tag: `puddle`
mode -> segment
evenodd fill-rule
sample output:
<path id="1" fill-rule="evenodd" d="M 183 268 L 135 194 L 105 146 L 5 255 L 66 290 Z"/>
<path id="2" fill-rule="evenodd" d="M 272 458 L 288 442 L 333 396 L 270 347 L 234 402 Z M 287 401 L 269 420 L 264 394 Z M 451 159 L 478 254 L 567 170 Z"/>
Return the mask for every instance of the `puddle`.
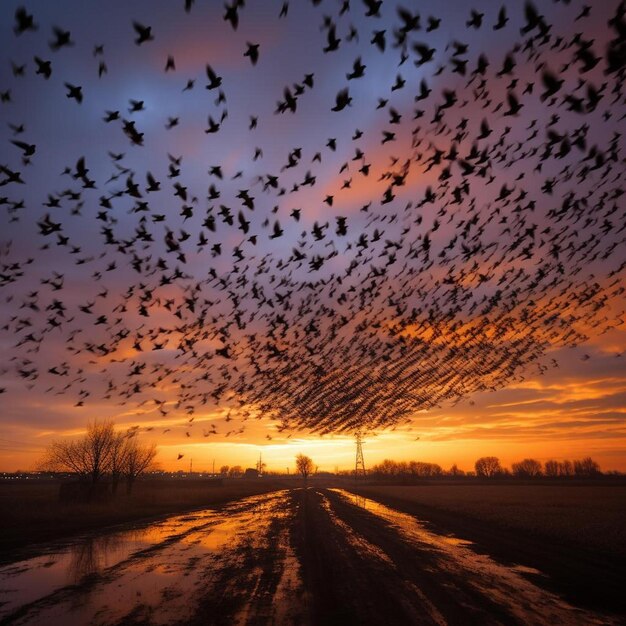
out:
<path id="1" fill-rule="evenodd" d="M 375 558 L 391 568 L 395 567 L 392 559 L 382 550 L 358 534 L 347 524 L 336 515 L 328 498 L 320 493 L 323 507 L 331 519 L 334 525 L 340 528 L 349 544 L 360 553 L 370 559 Z M 343 491 L 342 493 L 351 496 L 353 495 Z M 359 500 L 364 499 L 359 496 Z M 358 506 L 362 505 L 355 502 Z"/>
<path id="2" fill-rule="evenodd" d="M 177 516 L 149 526 L 129 529 L 98 536 L 86 536 L 64 546 L 57 552 L 48 552 L 43 555 L 14 563 L 0 568 L 0 618 L 10 613 L 16 608 L 40 599 L 63 587 L 80 584 L 83 580 L 113 567 L 136 553 L 159 544 L 167 538 L 187 532 L 194 526 L 208 522 L 214 514 L 209 511 L 204 511 L 202 518 L 186 521 L 184 516 Z"/>
<path id="3" fill-rule="evenodd" d="M 526 566 L 520 564 L 516 564 L 511 567 L 512 570 L 523 574 L 527 574 L 544 576 L 544 574 L 538 569 Z"/>
<path id="4" fill-rule="evenodd" d="M 193 598 L 207 589 L 225 567 L 243 567 L 239 550 L 242 545 L 252 549 L 265 539 L 269 525 L 286 507 L 286 491 L 245 498 L 217 512 L 210 510 L 172 517 L 150 525 L 93 537 L 84 537 L 58 551 L 0 568 L 0 619 L 14 617 L 14 623 L 47 623 L 67 626 L 87 624 L 108 624 L 127 619 L 144 620 L 153 624 L 166 624 L 182 620 L 195 609 Z M 281 593 L 286 596 L 286 590 L 299 584 L 298 569 L 289 561 L 284 569 Z"/>

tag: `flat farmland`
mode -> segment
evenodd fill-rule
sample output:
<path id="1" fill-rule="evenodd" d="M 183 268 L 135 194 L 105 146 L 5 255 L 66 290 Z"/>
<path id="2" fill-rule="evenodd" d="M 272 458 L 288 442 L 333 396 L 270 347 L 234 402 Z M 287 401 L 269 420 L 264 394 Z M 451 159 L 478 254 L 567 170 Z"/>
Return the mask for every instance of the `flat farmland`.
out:
<path id="1" fill-rule="evenodd" d="M 429 509 L 431 514 L 436 511 L 481 521 L 490 526 L 494 526 L 553 539 L 562 542 L 569 542 L 604 552 L 618 552 L 626 557 L 626 485 L 518 485 L 514 484 L 478 485 L 433 485 L 422 486 L 371 486 L 359 488 L 359 492 L 372 498 L 398 501 Z"/>
<path id="2" fill-rule="evenodd" d="M 569 598 L 593 607 L 611 606 L 623 608 L 621 582 L 626 576 L 626 485 L 599 482 L 595 484 L 521 484 L 437 484 L 414 486 L 386 486 L 370 485 L 359 487 L 356 491 L 360 494 L 423 520 L 438 531 L 471 540 L 476 549 L 506 562 L 541 572 L 544 584 Z"/>

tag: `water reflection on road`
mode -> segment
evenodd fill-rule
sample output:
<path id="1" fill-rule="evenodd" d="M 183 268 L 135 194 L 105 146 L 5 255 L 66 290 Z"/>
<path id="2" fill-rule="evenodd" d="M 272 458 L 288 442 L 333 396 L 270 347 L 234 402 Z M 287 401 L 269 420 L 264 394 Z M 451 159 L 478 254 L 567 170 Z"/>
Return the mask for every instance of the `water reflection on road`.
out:
<path id="1" fill-rule="evenodd" d="M 52 546 L 45 554 L 0 568 L 0 623 L 61 625 L 162 624 L 311 624 L 322 611 L 335 616 L 335 600 L 354 605 L 349 623 L 378 624 L 394 609 L 399 624 L 610 624 L 619 622 L 571 606 L 536 583 L 538 572 L 519 566 L 505 566 L 474 550 L 470 542 L 434 532 L 416 518 L 344 490 L 311 488 L 286 490 L 245 498 L 218 509 L 175 516 L 143 526 L 77 539 L 61 548 Z"/>
<path id="2" fill-rule="evenodd" d="M 243 499 L 218 511 L 207 510 L 188 515 L 175 516 L 151 525 L 94 537 L 87 537 L 58 551 L 0 568 L 0 621 L 11 618 L 15 623 L 82 624 L 109 624 L 118 622 L 148 620 L 155 625 L 182 622 L 195 608 L 193 598 L 205 596 L 215 587 L 218 594 L 232 593 L 236 600 L 238 589 L 229 590 L 229 573 L 241 569 L 242 562 L 251 552 L 276 551 L 276 580 L 272 592 L 281 600 L 274 602 L 279 612 L 288 614 L 286 586 L 293 591 L 299 584 L 297 561 L 291 552 L 287 536 L 286 518 L 289 514 L 287 491 L 282 491 Z M 235 608 L 234 623 L 243 622 L 255 597 L 247 587 Z M 250 572 L 249 584 L 254 584 L 254 573 Z M 259 579 L 264 572 L 257 572 Z"/>
<path id="3" fill-rule="evenodd" d="M 455 578 L 469 584 L 480 594 L 491 599 L 510 614 L 515 623 L 526 624 L 577 624 L 583 625 L 615 623 L 609 618 L 581 610 L 570 605 L 554 594 L 534 584 L 521 574 L 542 574 L 537 570 L 519 565 L 507 566 L 498 563 L 486 555 L 478 553 L 471 548 L 472 542 L 455 537 L 439 534 L 428 529 L 426 525 L 414 517 L 386 506 L 376 501 L 339 489 L 331 489 L 330 491 L 351 504 L 365 508 L 370 513 L 389 523 L 391 527 L 422 553 L 431 552 L 434 557 L 435 569 L 432 574 L 452 582 Z M 433 610 L 433 622 L 441 623 L 439 614 Z M 344 523 L 337 519 L 338 524 Z"/>

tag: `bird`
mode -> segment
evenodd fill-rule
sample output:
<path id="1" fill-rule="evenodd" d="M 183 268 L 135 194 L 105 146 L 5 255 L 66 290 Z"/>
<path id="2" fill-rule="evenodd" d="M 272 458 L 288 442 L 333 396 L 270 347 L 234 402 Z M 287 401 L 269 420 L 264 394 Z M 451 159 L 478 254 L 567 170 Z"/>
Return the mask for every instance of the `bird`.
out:
<path id="1" fill-rule="evenodd" d="M 466 23 L 466 27 L 471 27 L 475 29 L 480 29 L 484 15 L 484 13 L 480 13 L 474 9 L 471 9 L 470 14 L 470 19 Z"/>
<path id="2" fill-rule="evenodd" d="M 275 239 L 281 237 L 284 233 L 278 221 L 275 221 L 274 224 L 272 233 L 269 238 L 271 239 Z"/>
<path id="3" fill-rule="evenodd" d="M 19 65 L 15 64 L 12 60 L 11 62 L 12 70 L 13 77 L 21 77 L 25 76 L 25 72 L 26 66 L 25 64 Z"/>
<path id="4" fill-rule="evenodd" d="M 368 17 L 380 17 L 380 10 L 383 3 L 382 0 L 362 0 L 363 4 L 365 4 L 367 10 L 365 14 Z"/>
<path id="5" fill-rule="evenodd" d="M 64 84 L 67 90 L 66 97 L 71 99 L 75 99 L 79 105 L 83 100 L 82 87 L 71 84 L 72 83 L 65 82 Z"/>
<path id="6" fill-rule="evenodd" d="M 560 89 L 564 82 L 564 79 L 559 79 L 555 74 L 548 70 L 544 70 L 541 77 L 542 78 L 542 82 L 545 88 L 544 92 L 541 94 L 540 98 L 542 102 L 546 100 L 556 94 Z"/>
<path id="7" fill-rule="evenodd" d="M 106 122 L 109 123 L 116 120 L 120 119 L 120 115 L 119 111 L 107 111 L 109 110 L 105 111 L 105 117 L 102 119 Z"/>
<path id="8" fill-rule="evenodd" d="M 336 37 L 336 28 L 334 24 L 331 24 L 327 32 L 327 45 L 323 49 L 324 53 L 335 51 L 339 48 L 339 44 L 341 43 L 341 39 Z"/>
<path id="9" fill-rule="evenodd" d="M 216 122 L 212 117 L 213 116 L 209 116 L 208 119 L 208 127 L 209 128 L 205 129 L 205 133 L 215 133 L 219 131 L 220 127 L 220 123 Z"/>
<path id="10" fill-rule="evenodd" d="M 335 101 L 335 105 L 330 109 L 333 111 L 338 112 L 351 105 L 352 99 L 349 94 L 349 90 L 346 88 L 339 91 L 336 96 Z"/>
<path id="11" fill-rule="evenodd" d="M 243 5 L 242 0 L 233 0 L 232 4 L 228 5 L 227 3 L 225 6 L 226 11 L 223 17 L 224 21 L 230 22 L 232 29 L 237 31 L 239 20 L 238 8 Z"/>
<path id="12" fill-rule="evenodd" d="M 254 44 L 247 42 L 246 44 L 247 48 L 245 52 L 244 51 L 244 56 L 249 57 L 251 62 L 253 66 L 257 64 L 259 57 L 259 44 Z"/>
<path id="13" fill-rule="evenodd" d="M 504 5 L 499 9 L 497 22 L 493 26 L 493 30 L 499 30 L 505 27 L 509 20 L 507 16 L 506 7 Z"/>
<path id="14" fill-rule="evenodd" d="M 513 116 L 517 115 L 522 108 L 523 105 L 520 103 L 517 97 L 514 92 L 510 91 L 507 94 L 507 101 L 509 106 L 508 110 L 504 112 L 503 116 Z"/>
<path id="15" fill-rule="evenodd" d="M 207 78 L 209 79 L 209 83 L 206 85 L 206 89 L 211 90 L 221 86 L 222 82 L 222 78 L 215 73 L 212 67 L 208 64 L 206 64 L 206 70 Z"/>
<path id="16" fill-rule="evenodd" d="M 412 43 L 412 48 L 415 53 L 419 55 L 419 59 L 415 60 L 414 64 L 418 67 L 433 60 L 436 49 L 428 46 L 428 44 L 417 42 Z"/>
<path id="17" fill-rule="evenodd" d="M 136 21 L 133 21 L 132 25 L 138 37 L 135 40 L 135 44 L 139 46 L 147 42 L 155 40 L 154 39 L 151 26 L 146 26 Z"/>
<path id="18" fill-rule="evenodd" d="M 374 31 L 370 43 L 376 46 L 379 50 L 379 51 L 384 53 L 386 46 L 386 37 L 385 39 L 386 30 L 381 30 L 379 31 Z"/>
<path id="19" fill-rule="evenodd" d="M 353 68 L 352 72 L 348 73 L 345 77 L 349 80 L 360 78 L 364 76 L 364 72 L 367 66 L 362 63 L 360 55 L 353 63 Z"/>
<path id="20" fill-rule="evenodd" d="M 38 27 L 34 20 L 34 16 L 28 13 L 24 7 L 18 7 L 15 12 L 15 24 L 13 30 L 16 35 L 20 35 L 28 31 L 36 31 Z"/>
<path id="21" fill-rule="evenodd" d="M 71 38 L 71 33 L 62 29 L 58 27 L 53 27 L 53 33 L 55 38 L 49 42 L 49 46 L 53 51 L 57 51 L 64 47 L 69 47 L 75 45 Z"/>
<path id="22" fill-rule="evenodd" d="M 28 143 L 16 140 L 11 140 L 11 143 L 22 150 L 23 157 L 30 157 L 34 155 L 36 150 L 36 144 L 28 144 Z"/>
<path id="23" fill-rule="evenodd" d="M 43 75 L 46 80 L 49 79 L 52 74 L 51 62 L 43 60 L 36 56 L 35 55 L 34 60 L 37 66 L 36 73 Z"/>
<path id="24" fill-rule="evenodd" d="M 426 32 L 431 32 L 438 29 L 439 28 L 441 23 L 441 19 L 440 18 L 436 18 L 432 16 L 428 16 L 428 25 L 426 29 Z"/>

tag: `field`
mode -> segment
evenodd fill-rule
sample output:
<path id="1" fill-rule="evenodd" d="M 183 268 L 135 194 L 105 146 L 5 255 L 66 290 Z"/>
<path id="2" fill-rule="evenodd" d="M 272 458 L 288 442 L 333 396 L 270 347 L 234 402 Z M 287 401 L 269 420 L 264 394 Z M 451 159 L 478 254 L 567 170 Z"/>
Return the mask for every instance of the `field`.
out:
<path id="1" fill-rule="evenodd" d="M 471 519 L 488 527 L 516 532 L 523 536 L 532 536 L 561 543 L 567 543 L 601 553 L 618 554 L 626 559 L 626 485 L 616 485 L 599 482 L 595 484 L 528 485 L 508 484 L 431 485 L 415 486 L 369 486 L 360 488 L 359 492 L 372 498 L 407 506 L 420 511 L 425 518 L 435 518 L 440 522 L 458 520 L 462 528 L 463 520 Z"/>
<path id="2" fill-rule="evenodd" d="M 102 503 L 78 504 L 62 504 L 58 499 L 59 483 L 55 481 L 32 481 L 0 482 L 0 561 L 9 561 L 17 550 L 21 551 L 39 542 L 54 540 L 81 532 L 101 529 L 107 526 L 215 505 L 247 496 L 276 490 L 280 485 L 276 481 L 238 479 L 226 480 L 220 485 L 200 480 L 175 480 L 159 479 L 138 481 L 131 495 L 125 495 L 123 485 L 114 500 Z"/>
<path id="3" fill-rule="evenodd" d="M 569 599 L 593 607 L 611 607 L 623 612 L 626 608 L 620 581 L 626 576 L 626 484 L 600 481 L 594 484 L 484 484 L 401 486 L 384 486 L 370 485 L 358 487 L 358 493 L 426 521 L 438 531 L 471 540 L 477 549 L 503 561 L 538 570 L 545 576 L 544 584 Z"/>

